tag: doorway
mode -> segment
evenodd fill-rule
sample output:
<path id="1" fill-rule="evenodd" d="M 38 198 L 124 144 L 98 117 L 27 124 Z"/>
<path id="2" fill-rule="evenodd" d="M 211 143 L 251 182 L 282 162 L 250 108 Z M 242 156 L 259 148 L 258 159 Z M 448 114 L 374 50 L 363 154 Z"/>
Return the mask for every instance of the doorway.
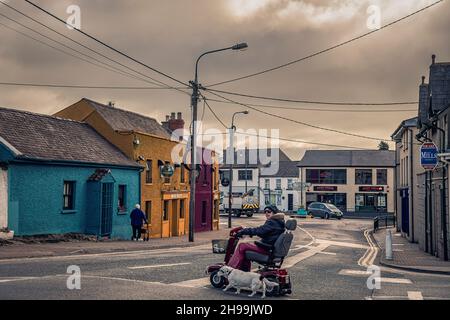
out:
<path id="1" fill-rule="evenodd" d="M 288 211 L 293 211 L 293 194 L 288 194 Z"/>
<path id="2" fill-rule="evenodd" d="M 113 204 L 113 197 L 114 183 L 102 183 L 102 193 L 101 216 L 101 236 L 107 236 L 111 235 L 112 231 L 112 226 Z"/>
<path id="3" fill-rule="evenodd" d="M 178 236 L 179 234 L 179 220 L 178 201 L 176 200 L 171 200 L 172 204 L 171 221 L 171 232 L 172 236 Z"/>
<path id="4" fill-rule="evenodd" d="M 0 229 L 8 227 L 8 171 L 0 168 Z"/>

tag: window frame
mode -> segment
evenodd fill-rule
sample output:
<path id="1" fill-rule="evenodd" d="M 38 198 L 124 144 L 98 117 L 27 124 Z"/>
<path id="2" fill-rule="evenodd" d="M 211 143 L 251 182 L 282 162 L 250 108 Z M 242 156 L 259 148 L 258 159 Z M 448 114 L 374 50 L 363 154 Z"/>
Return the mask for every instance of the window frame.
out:
<path id="1" fill-rule="evenodd" d="M 120 184 L 122 185 L 118 185 L 118 212 L 121 213 L 126 212 L 127 210 L 127 185 L 126 185 Z M 120 202 L 121 194 L 121 188 L 123 188 L 123 197 L 122 202 L 123 200 L 123 205 L 121 206 Z"/>
<path id="2" fill-rule="evenodd" d="M 355 169 L 355 185 L 373 185 L 373 169 Z M 369 173 L 370 171 L 370 182 L 367 182 L 365 178 L 366 178 L 368 177 L 364 176 L 360 177 L 358 175 L 358 173 L 364 173 L 362 172 Z M 363 178 L 364 178 L 363 181 L 359 181 L 358 178 Z"/>
<path id="3" fill-rule="evenodd" d="M 62 211 L 67 213 L 68 212 L 74 212 L 76 209 L 75 203 L 76 187 L 76 181 L 68 180 L 64 180 L 63 183 L 63 202 Z M 66 185 L 70 186 L 70 194 L 66 194 Z M 69 202 L 70 200 L 70 207 L 66 207 L 66 196 Z"/>
<path id="4" fill-rule="evenodd" d="M 252 181 L 253 179 L 253 172 L 252 170 L 244 169 L 243 169 L 238 170 L 238 181 Z M 245 178 L 242 177 L 242 174 L 245 174 Z"/>
<path id="5" fill-rule="evenodd" d="M 377 169 L 376 172 L 377 173 L 376 177 L 377 181 L 377 185 L 388 185 L 388 170 L 386 169 Z M 384 181 L 386 183 L 380 183 L 379 173 L 381 172 L 385 172 Z"/>
<path id="6" fill-rule="evenodd" d="M 307 183 L 315 184 L 340 185 L 347 185 L 348 183 L 347 173 L 347 169 L 327 168 L 319 168 L 315 169 L 311 168 L 306 170 L 305 174 Z M 331 178 L 322 177 L 323 173 L 327 172 L 327 171 L 331 172 Z M 335 176 L 339 174 L 345 174 L 345 179 L 337 179 Z M 315 177 L 310 177 L 314 174 Z"/>
<path id="7" fill-rule="evenodd" d="M 145 178 L 146 184 L 153 184 L 153 160 L 149 159 L 146 162 L 146 176 Z"/>

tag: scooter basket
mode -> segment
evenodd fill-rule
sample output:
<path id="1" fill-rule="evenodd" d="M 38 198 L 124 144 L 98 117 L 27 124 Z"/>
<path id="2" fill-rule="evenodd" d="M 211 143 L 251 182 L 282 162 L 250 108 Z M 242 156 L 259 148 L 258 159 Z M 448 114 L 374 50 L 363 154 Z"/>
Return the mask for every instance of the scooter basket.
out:
<path id="1" fill-rule="evenodd" d="M 225 254 L 227 249 L 228 244 L 228 240 L 224 240 L 220 239 L 222 240 L 212 240 L 212 245 L 213 253 L 220 254 Z"/>

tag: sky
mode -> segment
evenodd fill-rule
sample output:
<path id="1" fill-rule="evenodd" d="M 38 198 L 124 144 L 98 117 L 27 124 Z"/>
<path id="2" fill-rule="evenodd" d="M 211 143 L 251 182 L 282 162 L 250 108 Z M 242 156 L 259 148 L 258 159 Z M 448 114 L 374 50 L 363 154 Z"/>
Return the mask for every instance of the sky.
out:
<path id="1" fill-rule="evenodd" d="M 205 51 L 229 46 L 239 42 L 248 42 L 249 48 L 244 51 L 228 51 L 207 56 L 200 62 L 199 79 L 203 86 L 249 74 L 288 62 L 321 50 L 369 31 L 367 22 L 371 15 L 370 6 L 380 7 L 381 26 L 434 2 L 430 0 L 188 0 L 65 0 L 54 1 L 34 0 L 41 6 L 65 20 L 70 16 L 66 8 L 75 4 L 81 9 L 81 29 L 135 58 L 184 82 L 192 81 L 196 58 Z M 421 75 L 427 76 L 432 54 L 436 54 L 438 62 L 450 62 L 450 0 L 442 3 L 395 25 L 335 50 L 266 74 L 215 87 L 217 89 L 242 93 L 299 100 L 365 102 L 417 101 Z M 46 42 L 50 41 L 0 15 L 0 82 L 37 83 L 94 86 L 155 86 L 149 83 L 112 72 L 52 49 L 3 26 L 8 26 Z M 50 114 L 70 105 L 85 97 L 102 103 L 115 102 L 114 106 L 147 115 L 161 121 L 171 112 L 182 112 L 186 122 L 190 121 L 190 96 L 174 90 L 120 90 L 12 87 L 0 85 L 0 106 Z M 402 120 L 416 116 L 417 105 L 382 108 L 407 109 L 412 111 L 377 113 L 351 113 L 338 111 L 342 109 L 380 109 L 380 107 L 328 106 L 333 112 L 269 109 L 262 110 L 302 122 L 346 132 L 388 140 Z M 250 114 L 236 117 L 236 126 L 241 129 L 278 129 L 281 138 L 364 148 L 377 148 L 378 141 L 322 130 L 275 118 L 250 110 Z M 20 0 L 8 0 L 9 4 L 22 12 L 97 51 L 148 76 L 173 86 L 178 84 L 126 59 L 72 30 Z M 0 4 L 0 13 L 101 61 L 105 59 L 57 35 Z M 226 125 L 230 126 L 232 113 L 247 109 L 241 105 L 210 102 L 211 106 Z M 281 142 L 279 146 L 297 161 L 306 149 L 331 149 L 327 147 L 295 142 Z M 319 109 L 325 106 L 273 102 L 227 96 L 240 102 Z M 205 128 L 224 129 L 207 109 L 203 116 L 203 103 L 199 103 L 199 117 L 203 117 Z M 55 47 L 68 50 L 54 43 Z"/>

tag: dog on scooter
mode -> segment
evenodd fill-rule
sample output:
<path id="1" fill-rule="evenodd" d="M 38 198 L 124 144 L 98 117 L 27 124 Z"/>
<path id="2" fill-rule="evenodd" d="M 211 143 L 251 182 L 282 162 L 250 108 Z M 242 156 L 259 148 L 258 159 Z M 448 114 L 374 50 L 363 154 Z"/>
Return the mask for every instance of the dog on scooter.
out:
<path id="1" fill-rule="evenodd" d="M 262 298 L 266 298 L 266 293 L 267 287 L 272 289 L 279 284 L 270 281 L 260 274 L 252 272 L 246 272 L 227 266 L 223 266 L 217 273 L 218 276 L 223 277 L 227 279 L 229 284 L 225 287 L 224 292 L 232 288 L 237 289 L 236 294 L 239 295 L 242 289 L 247 289 L 253 291 L 248 297 L 253 297 L 257 293 L 258 289 L 262 291 Z"/>

